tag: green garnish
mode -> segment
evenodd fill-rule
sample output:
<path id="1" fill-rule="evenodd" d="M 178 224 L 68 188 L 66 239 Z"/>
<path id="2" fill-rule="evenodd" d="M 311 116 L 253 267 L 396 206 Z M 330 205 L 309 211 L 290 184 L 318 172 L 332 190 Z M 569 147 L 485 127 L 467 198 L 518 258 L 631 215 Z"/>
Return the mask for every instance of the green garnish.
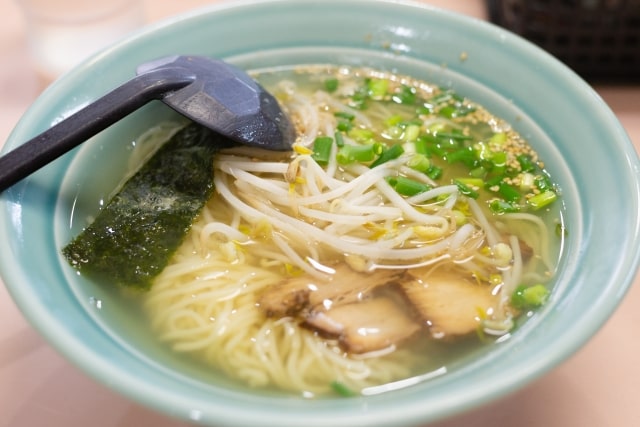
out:
<path id="1" fill-rule="evenodd" d="M 353 127 L 353 125 L 350 121 L 344 120 L 339 120 L 336 126 L 336 127 L 339 131 L 346 132 L 350 131 Z"/>
<path id="2" fill-rule="evenodd" d="M 526 155 L 518 155 L 516 158 L 520 165 L 520 168 L 522 172 L 532 172 L 536 170 L 536 166 L 535 164 L 532 160 L 530 156 Z"/>
<path id="3" fill-rule="evenodd" d="M 349 164 L 355 162 L 362 162 L 364 163 L 373 161 L 377 155 L 382 154 L 383 145 L 375 143 L 374 144 L 358 145 L 344 145 L 340 147 L 337 153 L 337 161 L 341 164 Z"/>
<path id="4" fill-rule="evenodd" d="M 516 288 L 511 297 L 511 305 L 517 309 L 528 309 L 537 308 L 545 304 L 549 297 L 550 291 L 542 284 L 536 284 L 531 286 L 521 285 Z"/>
<path id="5" fill-rule="evenodd" d="M 391 116 L 384 120 L 384 124 L 387 126 L 399 126 L 403 121 L 403 117 L 399 115 L 396 114 Z"/>
<path id="6" fill-rule="evenodd" d="M 491 211 L 495 214 L 514 213 L 518 212 L 522 209 L 518 204 L 509 202 L 502 200 L 498 199 L 494 199 L 489 203 L 489 207 Z"/>
<path id="7" fill-rule="evenodd" d="M 339 82 L 337 78 L 329 78 L 324 81 L 324 86 L 326 91 L 331 93 L 336 91 L 339 85 Z"/>
<path id="8" fill-rule="evenodd" d="M 454 151 L 446 155 L 446 158 L 449 163 L 454 163 L 458 162 L 462 163 L 468 167 L 468 168 L 472 169 L 478 166 L 478 160 L 472 148 L 470 147 L 466 147 L 461 149 Z"/>
<path id="9" fill-rule="evenodd" d="M 431 167 L 431 163 L 429 159 L 423 154 L 419 153 L 415 153 L 407 162 L 407 166 L 415 170 L 423 173 L 427 173 Z"/>
<path id="10" fill-rule="evenodd" d="M 397 103 L 402 104 L 411 105 L 416 102 L 416 92 L 415 88 L 406 85 L 402 85 L 399 91 L 398 91 L 392 95 L 392 100 Z"/>
<path id="11" fill-rule="evenodd" d="M 443 174 L 443 169 L 435 165 L 431 165 L 427 171 L 426 174 L 428 177 L 434 180 L 437 180 L 441 178 Z"/>
<path id="12" fill-rule="evenodd" d="M 371 129 L 363 128 L 357 128 L 353 128 L 348 131 L 348 136 L 358 142 L 365 143 L 373 141 L 376 135 Z"/>
<path id="13" fill-rule="evenodd" d="M 355 118 L 356 117 L 352 114 L 347 112 L 341 111 L 337 111 L 339 112 L 335 112 L 334 115 L 337 118 L 344 119 L 349 121 L 353 121 Z"/>
<path id="14" fill-rule="evenodd" d="M 343 397 L 352 397 L 357 395 L 357 393 L 348 387 L 348 386 L 341 382 L 336 380 L 331 382 L 330 385 L 331 388 L 334 392 Z"/>
<path id="15" fill-rule="evenodd" d="M 395 191 L 404 196 L 413 196 L 429 190 L 432 188 L 429 185 L 412 179 L 401 176 L 396 176 L 392 177 L 386 177 L 386 180 L 389 184 Z"/>
<path id="16" fill-rule="evenodd" d="M 456 178 L 456 181 L 468 186 L 477 188 L 481 188 L 484 186 L 484 182 L 481 178 L 471 177 L 458 177 L 460 178 Z"/>
<path id="17" fill-rule="evenodd" d="M 548 190 L 543 193 L 537 194 L 532 197 L 528 199 L 527 203 L 536 210 L 549 205 L 557 199 L 556 193 L 550 190 Z"/>
<path id="18" fill-rule="evenodd" d="M 353 94 L 350 100 L 349 105 L 354 108 L 358 109 L 363 110 L 367 108 L 367 101 L 369 97 L 369 92 L 367 87 L 361 87 Z"/>
<path id="19" fill-rule="evenodd" d="M 380 155 L 370 166 L 372 168 L 380 165 L 397 158 L 405 152 L 402 146 L 398 144 L 395 144 L 388 148 L 384 149 Z"/>
<path id="20" fill-rule="evenodd" d="M 543 175 L 540 175 L 535 178 L 534 183 L 540 192 L 544 192 L 548 190 L 552 190 L 553 186 L 550 181 L 548 177 Z"/>
<path id="21" fill-rule="evenodd" d="M 369 96 L 373 99 L 380 99 L 384 98 L 387 93 L 389 86 L 389 80 L 385 79 L 369 79 L 367 83 L 368 92 Z"/>
<path id="22" fill-rule="evenodd" d="M 491 138 L 489 140 L 490 143 L 497 144 L 504 144 L 507 140 L 507 134 L 504 132 L 498 132 L 494 134 L 493 134 Z"/>
<path id="23" fill-rule="evenodd" d="M 311 156 L 318 164 L 325 165 L 329 162 L 331 156 L 331 152 L 333 144 L 333 138 L 329 137 L 317 137 L 314 142 L 313 148 L 313 152 Z"/>
<path id="24" fill-rule="evenodd" d="M 460 180 L 454 180 L 454 182 L 458 188 L 461 194 L 471 198 L 476 199 L 479 197 L 479 193 L 473 189 L 471 187 Z"/>
<path id="25" fill-rule="evenodd" d="M 438 114 L 443 117 L 448 118 L 452 118 L 463 117 L 475 111 L 477 109 L 471 106 L 465 105 L 448 105 L 441 108 Z"/>
<path id="26" fill-rule="evenodd" d="M 420 90 L 409 85 L 382 78 L 364 78 L 362 85 L 356 88 L 346 101 L 352 108 L 365 109 L 375 102 L 382 104 L 394 103 L 403 105 L 400 109 L 383 119 L 383 125 L 379 130 L 355 122 L 355 115 L 346 111 L 337 111 L 333 113 L 337 120 L 337 130 L 335 136 L 338 163 L 343 165 L 355 162 L 367 163 L 372 168 L 396 158 L 405 152 L 410 153 L 406 166 L 416 171 L 423 173 L 433 180 L 441 179 L 444 173 L 443 164 L 455 165 L 457 185 L 461 194 L 477 199 L 486 204 L 492 213 L 499 214 L 537 210 L 550 205 L 558 198 L 557 190 L 536 159 L 536 155 L 515 132 L 495 130 L 476 122 L 482 118 L 465 117 L 477 111 L 477 106 L 451 89 L 442 88 L 429 98 L 420 98 Z M 344 147 L 347 137 L 356 142 L 355 146 Z"/>
<path id="27" fill-rule="evenodd" d="M 415 151 L 417 153 L 427 156 L 429 153 L 426 139 L 421 137 L 417 137 L 419 138 L 413 142 Z"/>
<path id="28" fill-rule="evenodd" d="M 558 237 L 564 237 L 568 236 L 568 230 L 562 223 L 558 223 L 555 228 L 555 232 Z"/>
<path id="29" fill-rule="evenodd" d="M 410 123 L 405 126 L 403 130 L 402 137 L 403 141 L 413 141 L 417 140 L 420 134 L 420 126 L 415 124 Z"/>
<path id="30" fill-rule="evenodd" d="M 502 197 L 506 201 L 512 203 L 516 203 L 520 200 L 522 196 L 519 190 L 513 186 L 504 182 L 500 182 L 498 185 L 498 192 Z"/>
<path id="31" fill-rule="evenodd" d="M 349 132 L 353 127 L 353 122 L 355 118 L 353 114 L 346 112 L 342 111 L 334 112 L 334 115 L 338 120 L 336 127 L 337 127 L 337 130 L 344 132 Z"/>
<path id="32" fill-rule="evenodd" d="M 437 138 L 442 139 L 449 139 L 459 141 L 468 141 L 473 139 L 473 137 L 466 135 L 459 131 L 455 131 L 449 132 L 436 132 L 435 134 Z"/>

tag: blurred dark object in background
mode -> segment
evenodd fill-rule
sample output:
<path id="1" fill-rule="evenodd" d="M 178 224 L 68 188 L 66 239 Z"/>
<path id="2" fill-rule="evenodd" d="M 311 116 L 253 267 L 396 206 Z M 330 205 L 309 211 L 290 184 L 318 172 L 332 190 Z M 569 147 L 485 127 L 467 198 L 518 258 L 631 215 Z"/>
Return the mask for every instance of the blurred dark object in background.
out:
<path id="1" fill-rule="evenodd" d="M 612 82 L 631 83 L 640 83 L 640 0 L 487 0 L 491 21 L 531 41 L 544 49 L 566 64 L 588 81 L 602 83 Z"/>

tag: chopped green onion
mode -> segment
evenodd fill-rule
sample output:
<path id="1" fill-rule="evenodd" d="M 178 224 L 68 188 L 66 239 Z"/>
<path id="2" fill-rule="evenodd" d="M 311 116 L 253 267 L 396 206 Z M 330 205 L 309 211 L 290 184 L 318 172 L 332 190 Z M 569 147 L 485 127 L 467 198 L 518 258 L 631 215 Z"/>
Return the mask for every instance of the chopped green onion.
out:
<path id="1" fill-rule="evenodd" d="M 342 134 L 340 131 L 336 131 L 334 134 L 334 136 L 336 144 L 338 147 L 342 147 L 344 144 L 344 139 Z"/>
<path id="2" fill-rule="evenodd" d="M 478 161 L 472 148 L 471 147 L 467 147 L 447 154 L 446 157 L 449 163 L 461 162 L 470 168 L 474 168 L 478 166 Z"/>
<path id="3" fill-rule="evenodd" d="M 494 168 L 497 167 L 504 167 L 506 166 L 507 158 L 508 157 L 506 152 L 502 151 L 496 151 L 498 152 L 493 152 L 491 156 L 490 155 L 490 159 L 493 164 Z"/>
<path id="4" fill-rule="evenodd" d="M 557 223 L 555 229 L 556 235 L 559 237 L 564 237 L 568 236 L 568 231 L 566 227 L 563 224 L 559 223 Z"/>
<path id="5" fill-rule="evenodd" d="M 416 109 L 416 114 L 421 115 L 429 115 L 433 114 L 434 107 L 431 105 L 427 103 L 426 103 Z"/>
<path id="6" fill-rule="evenodd" d="M 516 158 L 519 163 L 522 172 L 531 172 L 536 170 L 536 166 L 529 155 L 520 154 Z"/>
<path id="7" fill-rule="evenodd" d="M 502 181 L 499 185 L 498 193 L 508 202 L 515 203 L 519 201 L 521 197 L 521 193 L 513 186 Z"/>
<path id="8" fill-rule="evenodd" d="M 428 126 L 428 131 L 435 134 L 435 133 L 444 131 L 447 127 L 448 126 L 444 123 L 440 122 L 437 121 Z"/>
<path id="9" fill-rule="evenodd" d="M 401 138 L 404 132 L 402 128 L 399 126 L 389 126 L 384 132 L 384 133 L 387 137 L 392 139 L 396 139 L 396 140 Z"/>
<path id="10" fill-rule="evenodd" d="M 334 392 L 343 397 L 352 397 L 357 395 L 357 393 L 350 389 L 348 386 L 341 382 L 336 380 L 331 382 L 330 385 L 331 388 Z"/>
<path id="11" fill-rule="evenodd" d="M 456 117 L 456 109 L 457 108 L 452 105 L 448 105 L 446 106 L 441 108 L 439 112 L 438 113 L 440 116 L 445 117 L 449 119 Z"/>
<path id="12" fill-rule="evenodd" d="M 350 121 L 340 120 L 339 120 L 336 126 L 337 130 L 345 132 L 349 132 L 353 127 L 353 125 Z"/>
<path id="13" fill-rule="evenodd" d="M 534 179 L 534 175 L 530 173 L 523 173 L 521 176 L 520 180 L 520 184 L 519 186 L 521 191 L 528 191 L 532 189 L 535 184 Z"/>
<path id="14" fill-rule="evenodd" d="M 472 177 L 477 178 L 483 178 L 487 174 L 487 170 L 483 166 L 479 166 L 479 167 L 473 169 L 469 171 L 469 175 Z"/>
<path id="15" fill-rule="evenodd" d="M 413 141 L 417 139 L 420 133 L 420 125 L 411 124 L 406 127 L 404 131 L 403 138 L 406 141 Z"/>
<path id="16" fill-rule="evenodd" d="M 467 185 L 459 180 L 454 180 L 454 184 L 457 186 L 460 193 L 468 197 L 475 199 L 479 197 L 479 193 L 471 188 L 471 187 Z"/>
<path id="17" fill-rule="evenodd" d="M 383 151 L 380 155 L 370 166 L 372 168 L 380 165 L 389 161 L 397 158 L 405 152 L 402 146 L 398 144 L 395 144 L 388 148 Z"/>
<path id="18" fill-rule="evenodd" d="M 507 136 L 505 132 L 499 132 L 492 135 L 492 136 L 489 140 L 490 143 L 500 144 L 504 144 L 507 140 Z"/>
<path id="19" fill-rule="evenodd" d="M 501 195 L 504 200 L 510 203 L 516 203 L 520 201 L 522 195 L 517 188 L 511 185 L 504 182 L 504 176 L 497 176 L 489 179 L 485 182 L 484 187 L 490 191 L 495 192 Z"/>
<path id="20" fill-rule="evenodd" d="M 547 176 L 542 175 L 540 175 L 536 177 L 534 181 L 537 188 L 542 192 L 544 192 L 548 190 L 552 190 L 552 185 L 550 181 Z"/>
<path id="21" fill-rule="evenodd" d="M 350 106 L 357 109 L 363 110 L 367 108 L 367 100 L 369 96 L 368 90 L 365 88 L 360 88 L 353 94 L 349 103 Z"/>
<path id="22" fill-rule="evenodd" d="M 443 169 L 435 165 L 431 165 L 427 171 L 426 174 L 428 177 L 434 180 L 437 180 L 441 178 L 443 174 Z"/>
<path id="23" fill-rule="evenodd" d="M 336 91 L 339 85 L 339 82 L 337 78 L 329 78 L 324 81 L 324 86 L 326 91 L 328 92 L 332 92 Z"/>
<path id="24" fill-rule="evenodd" d="M 338 118 L 343 119 L 350 121 L 352 121 L 355 119 L 355 115 L 352 114 L 347 112 L 341 111 L 339 111 L 334 113 L 334 116 Z"/>
<path id="25" fill-rule="evenodd" d="M 381 153 L 382 149 L 381 144 L 353 145 L 348 145 L 344 144 L 337 152 L 337 161 L 341 164 L 349 164 L 355 162 L 369 162 L 374 160 L 375 156 Z"/>
<path id="26" fill-rule="evenodd" d="M 370 79 L 367 84 L 368 92 L 369 96 L 374 99 L 379 99 L 384 97 L 387 93 L 389 84 L 389 80 L 385 79 Z"/>
<path id="27" fill-rule="evenodd" d="M 464 134 L 458 131 L 453 131 L 451 132 L 436 132 L 436 136 L 441 139 L 451 139 L 457 141 L 464 141 L 473 139 L 472 137 Z"/>
<path id="28" fill-rule="evenodd" d="M 371 129 L 365 128 L 353 128 L 348 132 L 348 136 L 357 141 L 358 142 L 367 142 L 373 139 L 375 135 Z"/>
<path id="29" fill-rule="evenodd" d="M 513 213 L 519 212 L 521 209 L 518 204 L 512 203 L 499 199 L 495 199 L 490 202 L 489 207 L 492 213 L 496 214 Z"/>
<path id="30" fill-rule="evenodd" d="M 479 142 L 475 144 L 474 143 L 473 148 L 475 153 L 478 159 L 485 160 L 490 160 L 492 156 L 492 153 L 488 145 L 482 142 Z"/>
<path id="31" fill-rule="evenodd" d="M 413 143 L 415 148 L 415 152 L 426 156 L 428 154 L 427 143 L 425 139 L 425 138 L 419 137 L 417 140 L 413 141 Z"/>
<path id="32" fill-rule="evenodd" d="M 318 164 L 325 165 L 329 162 L 333 143 L 333 138 L 325 136 L 323 137 L 317 137 L 314 142 L 313 148 L 313 152 L 311 156 Z"/>
<path id="33" fill-rule="evenodd" d="M 435 137 L 435 143 L 432 144 L 449 153 L 454 151 L 461 150 L 461 149 L 465 150 L 469 149 L 471 151 L 471 147 L 466 146 L 463 142 L 448 138 L 441 138 Z"/>
<path id="34" fill-rule="evenodd" d="M 446 158 L 447 152 L 442 148 L 436 145 L 429 145 L 427 148 L 427 155 L 431 156 L 434 155 L 440 158 Z"/>
<path id="35" fill-rule="evenodd" d="M 398 115 L 393 115 L 389 117 L 384 121 L 385 125 L 390 126 L 395 126 L 400 124 L 403 120 L 402 116 Z"/>
<path id="36" fill-rule="evenodd" d="M 389 184 L 400 194 L 406 196 L 413 196 L 429 190 L 432 188 L 429 185 L 412 179 L 401 176 L 394 177 L 387 177 L 386 179 Z"/>
<path id="37" fill-rule="evenodd" d="M 458 181 L 468 186 L 480 188 L 484 186 L 484 182 L 481 178 L 469 177 L 462 177 L 455 179 Z"/>
<path id="38" fill-rule="evenodd" d="M 450 118 L 462 117 L 467 115 L 475 111 L 475 107 L 468 106 L 464 105 L 457 106 L 453 105 L 446 105 L 440 109 L 438 113 L 441 117 Z"/>
<path id="39" fill-rule="evenodd" d="M 532 286 L 521 285 L 516 288 L 511 297 L 511 304 L 514 308 L 519 309 L 536 308 L 542 306 L 548 300 L 550 292 L 543 284 L 537 284 Z"/>
<path id="40" fill-rule="evenodd" d="M 397 103 L 402 104 L 414 104 L 416 100 L 416 92 L 415 88 L 406 85 L 402 85 L 399 91 L 392 96 L 392 100 Z"/>
<path id="41" fill-rule="evenodd" d="M 528 199 L 528 204 L 535 209 L 539 209 L 548 205 L 554 202 L 557 198 L 556 192 L 549 190 L 545 191 L 545 192 L 537 194 L 532 197 Z"/>
<path id="42" fill-rule="evenodd" d="M 407 166 L 417 171 L 424 173 L 428 171 L 431 166 L 430 160 L 423 154 L 416 152 L 407 162 Z"/>
<path id="43" fill-rule="evenodd" d="M 486 180 L 485 184 L 485 188 L 490 190 L 492 191 L 496 191 L 493 187 L 499 186 L 505 177 L 501 175 L 497 175 L 499 176 L 494 176 Z"/>

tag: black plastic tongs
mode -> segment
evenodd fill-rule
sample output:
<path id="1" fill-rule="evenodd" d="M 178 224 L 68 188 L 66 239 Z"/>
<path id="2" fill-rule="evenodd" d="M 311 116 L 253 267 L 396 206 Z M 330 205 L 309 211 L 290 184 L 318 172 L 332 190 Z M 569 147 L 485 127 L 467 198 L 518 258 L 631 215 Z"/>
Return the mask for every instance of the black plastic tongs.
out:
<path id="1" fill-rule="evenodd" d="M 137 76 L 30 140 L 19 146 L 0 158 L 0 193 L 6 189 L 152 100 L 160 100 L 181 114 L 241 144 L 279 151 L 290 150 L 295 138 L 295 132 L 288 118 L 281 109 L 275 98 L 240 69 L 220 60 L 198 56 L 173 56 L 146 63 L 138 67 Z"/>

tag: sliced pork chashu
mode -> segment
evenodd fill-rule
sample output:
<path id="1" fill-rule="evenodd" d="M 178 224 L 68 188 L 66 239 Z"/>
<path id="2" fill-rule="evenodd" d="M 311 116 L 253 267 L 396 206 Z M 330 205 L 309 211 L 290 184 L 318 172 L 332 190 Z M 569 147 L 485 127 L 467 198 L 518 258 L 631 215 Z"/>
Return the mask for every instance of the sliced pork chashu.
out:
<path id="1" fill-rule="evenodd" d="M 490 287 L 479 284 L 470 278 L 466 279 L 452 271 L 438 270 L 431 272 L 427 269 L 417 269 L 409 271 L 408 277 L 413 279 L 398 283 L 400 288 L 420 316 L 429 326 L 433 336 L 459 336 L 475 331 L 479 325 L 481 312 L 490 312 L 498 303 L 498 297 L 492 295 Z"/>
<path id="2" fill-rule="evenodd" d="M 362 301 L 339 305 L 328 310 L 323 310 L 309 313 L 306 317 L 305 324 L 324 334 L 338 339 L 342 347 L 348 352 L 355 354 L 362 354 L 385 349 L 398 344 L 408 339 L 421 329 L 419 323 L 407 313 L 407 309 L 402 307 L 390 297 L 381 296 Z"/>
<path id="3" fill-rule="evenodd" d="M 259 304 L 268 317 L 277 317 L 290 316 L 299 318 L 302 324 L 323 336 L 338 340 L 342 348 L 351 353 L 360 354 L 388 348 L 405 340 L 421 329 L 420 323 L 410 316 L 401 305 L 406 303 L 390 296 L 389 291 L 376 293 L 377 289 L 387 286 L 391 289 L 393 284 L 403 275 L 404 271 L 390 270 L 376 271 L 370 274 L 357 272 L 345 265 L 336 267 L 336 271 L 329 280 L 319 280 L 308 275 L 292 278 L 267 290 L 260 298 Z"/>
<path id="4" fill-rule="evenodd" d="M 321 280 L 306 274 L 298 277 L 291 278 L 276 286 L 270 288 L 259 298 L 259 304 L 268 317 L 275 317 L 294 316 L 303 311 L 313 309 L 320 305 L 326 308 L 340 304 L 344 304 L 361 300 L 376 288 L 395 281 L 402 275 L 403 271 L 393 270 L 376 271 L 370 274 L 366 273 L 356 272 L 346 265 L 342 264 L 335 267 L 335 274 L 332 274 L 329 280 Z"/>

